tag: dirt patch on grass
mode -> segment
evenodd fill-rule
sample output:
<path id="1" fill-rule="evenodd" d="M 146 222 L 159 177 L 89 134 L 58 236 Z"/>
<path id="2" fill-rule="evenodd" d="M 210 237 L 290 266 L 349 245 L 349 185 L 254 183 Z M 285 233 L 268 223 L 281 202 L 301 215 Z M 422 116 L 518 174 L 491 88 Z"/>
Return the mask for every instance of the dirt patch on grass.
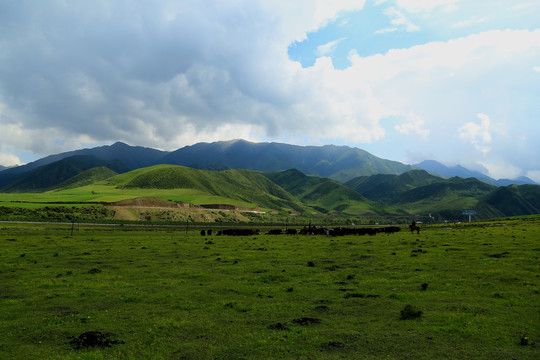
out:
<path id="1" fill-rule="evenodd" d="M 154 197 L 140 197 L 142 198 L 129 199 L 111 203 L 112 206 L 140 207 L 150 207 L 171 208 L 177 208 L 181 206 L 175 202 L 167 200 L 162 198 Z"/>
<path id="2" fill-rule="evenodd" d="M 139 219 L 139 218 L 138 214 L 136 214 L 129 208 L 127 207 L 113 206 L 109 208 L 114 211 L 114 215 L 113 219 L 116 220 L 120 220 L 135 221 Z"/>

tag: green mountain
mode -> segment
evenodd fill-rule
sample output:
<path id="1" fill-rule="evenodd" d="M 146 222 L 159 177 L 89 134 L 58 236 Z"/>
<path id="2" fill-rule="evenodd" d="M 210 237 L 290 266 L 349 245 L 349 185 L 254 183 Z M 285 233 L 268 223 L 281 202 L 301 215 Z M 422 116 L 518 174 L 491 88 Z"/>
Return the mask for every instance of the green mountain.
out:
<path id="1" fill-rule="evenodd" d="M 308 176 L 296 169 L 291 169 L 281 172 L 264 173 L 265 176 L 296 197 L 305 204 L 315 208 L 325 213 L 339 212 L 345 214 L 357 215 L 367 213 L 374 213 L 378 214 L 391 213 L 396 213 L 396 210 L 388 206 L 367 199 L 355 191 L 331 179 L 312 176 Z"/>
<path id="2" fill-rule="evenodd" d="M 371 176 L 363 176 L 352 179 L 344 184 L 371 200 L 386 203 L 390 203 L 403 192 L 444 180 L 441 177 L 434 176 L 423 170 L 412 170 L 400 175 L 383 174 L 379 174 Z"/>
<path id="3" fill-rule="evenodd" d="M 460 219 L 463 210 L 474 209 L 478 211 L 477 219 L 492 217 L 493 213 L 492 208 L 488 211 L 480 211 L 479 206 L 480 200 L 498 188 L 483 182 L 474 178 L 463 179 L 458 177 L 454 177 L 449 179 L 439 181 L 428 185 L 422 186 L 403 192 L 394 198 L 391 204 L 413 213 L 426 215 L 427 214 L 445 219 Z"/>
<path id="4" fill-rule="evenodd" d="M 162 160 L 163 163 L 194 167 L 198 167 L 210 164 L 219 164 L 232 168 L 275 172 L 295 168 L 305 174 L 329 178 L 343 182 L 358 176 L 382 173 L 400 174 L 414 168 L 395 161 L 381 159 L 367 152 L 357 148 L 330 145 L 322 146 L 300 146 L 278 143 L 253 143 L 242 140 L 207 143 L 201 143 L 179 149 L 164 156 Z"/>
<path id="5" fill-rule="evenodd" d="M 249 203 L 265 208 L 294 210 L 302 213 L 310 210 L 296 198 L 261 174 L 253 171 L 232 169 L 221 171 L 200 170 L 176 165 L 157 165 L 146 168 L 139 169 L 110 178 L 106 182 L 119 188 L 160 189 L 194 189 L 210 195 L 218 196 Z"/>
<path id="6" fill-rule="evenodd" d="M 385 175 L 381 174 L 354 178 L 345 184 L 369 199 L 382 202 L 391 206 L 402 209 L 416 215 L 425 216 L 430 215 L 440 219 L 457 220 L 463 218 L 462 210 L 477 210 L 476 219 L 483 219 L 508 216 L 539 214 L 540 212 L 540 185 L 514 185 L 503 187 L 498 187 L 474 178 L 453 177 L 449 179 L 444 179 L 430 174 L 423 170 L 414 170 L 398 175 Z"/>
<path id="7" fill-rule="evenodd" d="M 360 149 L 334 145 L 320 146 L 300 146 L 278 143 L 253 143 L 242 140 L 202 143 L 184 147 L 173 152 L 162 151 L 138 146 L 132 146 L 119 142 L 112 145 L 72 151 L 48 156 L 25 165 L 7 169 L 0 171 L 0 189 L 41 167 L 74 156 L 93 156 L 103 160 L 110 161 L 117 160 L 126 165 L 126 171 L 161 164 L 179 165 L 208 170 L 223 170 L 228 168 L 245 169 L 260 171 L 283 171 L 292 168 L 296 168 L 306 174 L 331 178 L 340 182 L 344 182 L 358 176 L 371 175 L 379 173 L 390 174 L 400 174 L 414 168 L 398 162 L 382 159 Z"/>
<path id="8" fill-rule="evenodd" d="M 96 167 L 84 171 L 53 187 L 52 189 L 67 189 L 80 187 L 92 184 L 97 182 L 103 180 L 107 179 L 113 176 L 118 175 L 118 173 L 104 166 Z"/>
<path id="9" fill-rule="evenodd" d="M 491 212 L 500 214 L 496 216 L 514 216 L 530 214 L 536 214 L 540 213 L 540 186 L 536 185 L 510 185 L 508 186 L 498 188 L 482 198 L 480 205 Z"/>
<path id="10" fill-rule="evenodd" d="M 109 161 L 100 159 L 93 156 L 80 155 L 69 157 L 37 168 L 26 173 L 7 185 L 0 189 L 1 192 L 39 192 L 52 189 L 71 178 L 89 169 L 104 166 L 116 172 L 124 172 L 128 169 L 124 164 L 118 161 Z"/>

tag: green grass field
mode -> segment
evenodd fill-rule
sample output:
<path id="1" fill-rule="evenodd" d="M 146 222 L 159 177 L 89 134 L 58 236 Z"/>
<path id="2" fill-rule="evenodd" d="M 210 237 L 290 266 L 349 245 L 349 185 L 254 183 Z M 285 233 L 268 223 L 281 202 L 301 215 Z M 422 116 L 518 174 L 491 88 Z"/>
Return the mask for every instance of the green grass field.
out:
<path id="1" fill-rule="evenodd" d="M 218 196 L 213 196 L 198 190 L 192 189 L 118 189 L 111 185 L 99 184 L 94 184 L 73 189 L 68 189 L 56 191 L 49 191 L 41 193 L 0 193 L 0 205 L 7 206 L 32 207 L 39 203 L 44 204 L 58 202 L 76 202 L 82 204 L 86 202 L 114 202 L 141 197 L 159 197 L 167 200 L 187 202 L 197 205 L 210 204 L 226 204 L 255 207 L 257 205 L 249 203 Z M 28 203 L 24 203 L 16 202 L 22 200 Z"/>
<path id="2" fill-rule="evenodd" d="M 540 332 L 539 280 L 540 216 L 491 222 L 425 227 L 419 235 L 404 231 L 390 235 L 330 237 L 324 236 L 274 236 L 266 235 L 231 237 L 200 235 L 198 229 L 115 226 L 81 226 L 72 230 L 72 226 L 55 224 L 0 224 L 0 359 L 399 359 L 538 359 Z M 401 320 L 401 312 L 408 305 L 421 312 L 421 317 Z M 105 347 L 90 347 L 79 335 L 89 332 L 100 335 L 94 343 Z"/>

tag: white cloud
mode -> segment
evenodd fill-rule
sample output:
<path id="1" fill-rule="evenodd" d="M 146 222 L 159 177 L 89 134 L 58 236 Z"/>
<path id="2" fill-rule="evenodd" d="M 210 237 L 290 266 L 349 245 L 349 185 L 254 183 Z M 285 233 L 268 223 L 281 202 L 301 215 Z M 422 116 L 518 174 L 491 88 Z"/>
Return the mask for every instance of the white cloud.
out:
<path id="1" fill-rule="evenodd" d="M 514 179 L 522 175 L 523 175 L 523 170 L 516 166 L 512 164 L 499 159 L 498 161 L 492 162 L 480 162 L 482 166 L 484 166 L 488 171 L 489 176 L 495 179 Z"/>
<path id="2" fill-rule="evenodd" d="M 417 115 L 413 114 L 409 114 L 407 117 L 408 122 L 402 123 L 404 124 L 399 124 L 394 127 L 398 132 L 408 135 L 412 133 L 415 134 L 420 135 L 421 138 L 426 139 L 428 138 L 430 131 L 423 128 L 425 122 L 423 118 Z"/>
<path id="3" fill-rule="evenodd" d="M 397 31 L 399 29 L 395 28 L 385 28 L 378 30 L 373 33 L 377 34 L 383 34 Z"/>
<path id="4" fill-rule="evenodd" d="M 420 30 L 419 26 L 416 25 L 400 11 L 393 7 L 389 7 L 389 8 L 385 10 L 385 14 L 391 18 L 391 24 L 395 26 L 403 26 L 407 32 L 414 32 Z"/>
<path id="5" fill-rule="evenodd" d="M 436 8 L 441 7 L 443 8 L 443 11 L 452 11 L 457 9 L 457 4 L 459 0 L 395 0 L 397 6 L 404 9 L 409 12 L 414 13 L 420 12 L 431 11 Z"/>
<path id="6" fill-rule="evenodd" d="M 540 170 L 534 170 L 532 171 L 528 171 L 526 174 L 527 178 L 528 177 L 537 183 L 540 184 Z"/>
<path id="7" fill-rule="evenodd" d="M 335 50 L 339 44 L 340 43 L 346 39 L 345 37 L 338 39 L 319 46 L 316 49 L 316 55 L 319 56 L 324 56 L 329 54 L 335 51 Z"/>
<path id="8" fill-rule="evenodd" d="M 6 167 L 18 165 L 21 165 L 22 163 L 18 156 L 8 150 L 0 149 L 0 165 L 6 166 Z"/>
<path id="9" fill-rule="evenodd" d="M 539 72 L 540 72 L 540 66 L 534 66 L 533 69 L 534 71 Z"/>
<path id="10" fill-rule="evenodd" d="M 481 23 L 485 21 L 486 21 L 486 17 L 483 17 L 479 18 L 476 16 L 474 16 L 466 20 L 460 21 L 452 25 L 453 28 L 462 28 L 467 27 Z"/>
<path id="11" fill-rule="evenodd" d="M 481 120 L 480 124 L 472 122 L 469 122 L 462 126 L 458 129 L 460 138 L 465 141 L 470 142 L 478 150 L 485 156 L 491 150 L 490 146 L 489 146 L 492 140 L 490 129 L 490 118 L 485 114 L 479 113 L 477 117 Z"/>

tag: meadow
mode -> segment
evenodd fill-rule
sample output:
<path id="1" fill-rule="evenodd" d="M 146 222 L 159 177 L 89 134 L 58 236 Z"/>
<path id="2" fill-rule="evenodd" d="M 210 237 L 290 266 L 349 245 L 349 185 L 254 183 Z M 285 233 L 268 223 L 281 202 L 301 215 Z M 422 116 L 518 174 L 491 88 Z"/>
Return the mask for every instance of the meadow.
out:
<path id="1" fill-rule="evenodd" d="M 228 237 L 200 233 L 201 228 L 78 225 L 72 233 L 72 225 L 0 223 L 0 359 L 401 359 L 538 359 L 540 355 L 537 344 L 540 338 L 539 278 L 540 220 L 538 216 L 468 224 L 426 225 L 419 234 L 406 231 L 372 236 L 259 235 Z"/>

